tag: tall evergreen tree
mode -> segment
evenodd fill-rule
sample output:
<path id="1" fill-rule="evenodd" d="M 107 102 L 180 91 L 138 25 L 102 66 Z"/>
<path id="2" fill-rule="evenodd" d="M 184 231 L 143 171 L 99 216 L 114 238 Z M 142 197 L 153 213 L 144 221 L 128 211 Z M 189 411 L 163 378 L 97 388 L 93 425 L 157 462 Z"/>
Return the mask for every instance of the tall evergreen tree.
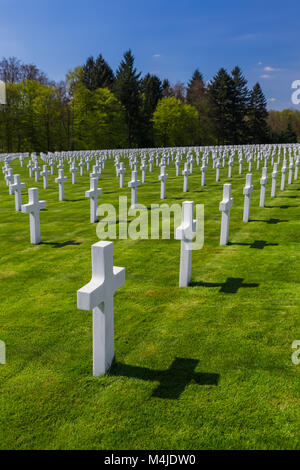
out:
<path id="1" fill-rule="evenodd" d="M 162 85 L 162 93 L 163 97 L 169 97 L 174 96 L 173 93 L 173 91 L 171 87 L 170 83 L 168 79 L 164 79 Z"/>
<path id="2" fill-rule="evenodd" d="M 211 117 L 214 124 L 216 134 L 219 144 L 231 144 L 233 137 L 233 111 L 234 89 L 234 83 L 232 78 L 223 67 L 221 68 L 215 77 L 209 87 L 209 93 L 211 109 Z"/>
<path id="3" fill-rule="evenodd" d="M 140 120 L 141 97 L 140 92 L 140 73 L 137 73 L 136 69 L 134 66 L 134 57 L 130 49 L 124 53 L 123 59 L 117 71 L 114 86 L 114 91 L 116 96 L 126 109 L 126 121 L 128 128 L 128 145 L 130 149 L 134 145 L 139 145 L 141 140 L 140 129 L 141 125 Z"/>
<path id="4" fill-rule="evenodd" d="M 247 135 L 246 118 L 249 102 L 249 91 L 247 87 L 247 81 L 243 75 L 240 68 L 237 66 L 232 70 L 233 86 L 233 110 L 232 108 L 233 116 L 233 137 L 232 144 L 239 144 L 246 143 L 248 139 Z"/>
<path id="5" fill-rule="evenodd" d="M 83 67 L 83 71 L 82 80 L 83 84 L 91 91 L 93 91 L 99 88 L 107 88 L 111 90 L 113 86 L 114 80 L 114 75 L 112 70 L 104 59 L 101 54 L 95 60 L 91 55 L 87 60 Z"/>
<path id="6" fill-rule="evenodd" d="M 248 122 L 249 133 L 250 139 L 250 143 L 256 144 L 260 144 L 264 143 L 268 141 L 268 128 L 266 120 L 268 115 L 267 108 L 267 102 L 259 83 L 256 83 L 251 91 L 249 103 Z"/>
<path id="7" fill-rule="evenodd" d="M 153 114 L 157 105 L 158 101 L 162 98 L 162 82 L 157 76 L 148 74 L 141 80 L 142 105 L 141 110 L 143 126 L 142 135 L 143 133 L 143 140 L 142 147 L 150 147 L 154 145 L 153 125 L 152 120 Z"/>
<path id="8" fill-rule="evenodd" d="M 187 87 L 186 98 L 187 103 L 192 105 L 196 107 L 200 107 L 202 104 L 206 94 L 206 90 L 203 78 L 203 75 L 198 71 L 200 70 L 196 69 L 193 74 L 192 78 L 189 82 Z"/>

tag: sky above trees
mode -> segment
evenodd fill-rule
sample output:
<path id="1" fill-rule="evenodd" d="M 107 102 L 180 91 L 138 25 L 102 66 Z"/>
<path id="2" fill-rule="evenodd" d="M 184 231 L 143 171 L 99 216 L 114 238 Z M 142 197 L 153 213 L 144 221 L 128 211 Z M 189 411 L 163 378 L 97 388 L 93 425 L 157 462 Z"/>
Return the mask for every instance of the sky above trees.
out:
<path id="1" fill-rule="evenodd" d="M 15 56 L 28 63 L 35 63 L 52 79 L 58 81 L 64 79 L 67 71 L 84 62 L 87 57 L 101 51 L 115 72 L 126 49 L 131 48 L 135 54 L 137 70 L 157 75 L 161 78 L 168 77 L 171 83 L 188 81 L 195 69 L 199 68 L 205 80 L 210 80 L 222 66 L 229 71 L 238 63 L 247 77 L 251 87 L 259 80 L 266 96 L 269 109 L 297 108 L 291 101 L 291 85 L 294 80 L 300 80 L 300 50 L 298 46 L 300 19 L 300 2 L 295 0 L 287 2 L 272 0 L 242 2 L 235 0 L 204 2 L 193 0 L 184 3 L 180 0 L 143 2 L 135 0 L 117 0 L 110 2 L 99 0 L 46 0 L 2 0 L 0 7 L 0 57 Z"/>

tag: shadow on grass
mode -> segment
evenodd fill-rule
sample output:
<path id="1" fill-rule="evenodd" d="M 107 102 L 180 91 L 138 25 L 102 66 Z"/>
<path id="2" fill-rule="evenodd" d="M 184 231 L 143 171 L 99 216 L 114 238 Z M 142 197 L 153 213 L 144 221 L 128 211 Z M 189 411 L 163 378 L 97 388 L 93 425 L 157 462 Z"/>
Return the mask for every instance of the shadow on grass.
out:
<path id="1" fill-rule="evenodd" d="M 275 208 L 286 209 L 291 208 L 296 206 L 287 205 L 275 206 L 271 206 L 265 205 L 265 208 Z"/>
<path id="2" fill-rule="evenodd" d="M 77 199 L 65 199 L 66 202 L 78 202 L 88 200 L 85 198 L 81 198 Z"/>
<path id="3" fill-rule="evenodd" d="M 168 370 L 155 370 L 144 367 L 134 366 L 116 362 L 114 362 L 112 367 L 109 372 L 109 375 L 116 376 L 124 376 L 130 378 L 135 378 L 147 381 L 159 382 L 158 387 L 153 391 L 152 396 L 153 397 L 172 399 L 178 399 L 181 394 L 189 383 L 193 382 L 199 385 L 212 385 L 217 386 L 220 378 L 219 374 L 213 373 L 196 373 L 195 369 L 199 362 L 198 360 L 182 358 L 175 358 Z"/>
<path id="4" fill-rule="evenodd" d="M 233 294 L 237 293 L 240 288 L 255 288 L 259 286 L 259 284 L 258 283 L 254 283 L 246 284 L 248 283 L 243 284 L 244 279 L 242 278 L 227 278 L 226 282 L 222 283 L 197 282 L 192 282 L 190 283 L 190 287 L 205 287 L 207 288 L 220 287 L 219 293 L 226 293 Z"/>
<path id="5" fill-rule="evenodd" d="M 289 222 L 288 220 L 274 219 L 272 218 L 268 220 L 256 219 L 252 219 L 248 221 L 251 222 L 263 222 L 269 224 L 276 224 L 284 222 Z"/>
<path id="6" fill-rule="evenodd" d="M 269 243 L 263 240 L 255 240 L 254 242 L 250 243 L 240 243 L 228 242 L 228 246 L 236 246 L 234 245 L 241 246 L 248 246 L 252 249 L 263 249 L 268 246 L 278 246 L 278 243 Z"/>
<path id="7" fill-rule="evenodd" d="M 49 245 L 53 245 L 53 248 L 61 248 L 67 246 L 74 246 L 82 244 L 80 242 L 76 242 L 72 240 L 69 240 L 69 241 L 58 243 L 60 242 L 42 242 L 39 244 Z"/>

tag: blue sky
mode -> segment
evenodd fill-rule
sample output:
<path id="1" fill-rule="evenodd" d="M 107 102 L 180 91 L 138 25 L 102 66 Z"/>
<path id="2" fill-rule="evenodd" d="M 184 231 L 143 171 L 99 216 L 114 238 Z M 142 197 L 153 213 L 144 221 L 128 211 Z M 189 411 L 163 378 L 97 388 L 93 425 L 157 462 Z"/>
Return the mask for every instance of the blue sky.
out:
<path id="1" fill-rule="evenodd" d="M 131 48 L 135 56 L 138 70 L 157 74 L 161 78 L 167 77 L 171 83 L 189 80 L 195 68 L 199 68 L 206 80 L 210 80 L 221 66 L 230 71 L 236 64 L 241 67 L 251 87 L 258 80 L 261 84 L 267 98 L 269 108 L 278 109 L 294 107 L 291 102 L 291 85 L 294 80 L 300 80 L 300 2 L 293 0 L 288 1 L 268 0 L 216 0 L 212 1 L 190 0 L 147 0 L 104 0 L 0 0 L 0 57 L 15 56 L 25 62 L 34 62 L 53 80 L 63 80 L 67 71 L 84 62 L 87 57 L 101 53 L 115 71 L 125 50 Z"/>

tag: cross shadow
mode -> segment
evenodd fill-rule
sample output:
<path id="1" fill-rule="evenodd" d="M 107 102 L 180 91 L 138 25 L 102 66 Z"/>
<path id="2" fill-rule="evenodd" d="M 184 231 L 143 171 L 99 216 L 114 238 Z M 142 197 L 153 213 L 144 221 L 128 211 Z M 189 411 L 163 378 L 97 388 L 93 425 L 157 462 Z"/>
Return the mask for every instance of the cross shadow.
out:
<path id="1" fill-rule="evenodd" d="M 66 202 L 78 202 L 87 200 L 87 198 L 81 198 L 77 199 L 65 199 Z"/>
<path id="2" fill-rule="evenodd" d="M 198 282 L 192 282 L 190 283 L 190 287 L 205 287 L 209 288 L 214 287 L 220 287 L 219 293 L 226 293 L 233 294 L 237 293 L 240 288 L 254 288 L 259 286 L 259 284 L 257 283 L 245 284 L 243 283 L 244 279 L 242 278 L 227 278 L 226 282 L 222 283 L 218 283 Z"/>
<path id="3" fill-rule="evenodd" d="M 263 249 L 268 246 L 278 246 L 278 244 L 277 243 L 271 244 L 273 243 L 269 243 L 263 240 L 255 240 L 254 242 L 250 243 L 238 243 L 228 242 L 228 246 L 230 245 L 245 246 L 249 246 L 250 248 L 257 249 Z"/>
<path id="4" fill-rule="evenodd" d="M 58 243 L 60 242 L 41 242 L 41 244 L 48 245 L 53 245 L 53 248 L 59 248 L 67 246 L 74 246 L 82 244 L 80 242 L 76 242 L 72 240 L 69 240 L 69 241 Z"/>
<path id="5" fill-rule="evenodd" d="M 175 358 L 168 370 L 154 370 L 144 367 L 134 366 L 116 362 L 114 362 L 109 372 L 109 375 L 118 376 L 124 376 L 130 378 L 135 378 L 147 381 L 159 382 L 158 386 L 153 392 L 151 396 L 154 397 L 169 399 L 178 399 L 185 388 L 191 381 L 200 385 L 212 385 L 217 386 L 220 378 L 219 374 L 213 373 L 196 373 L 195 369 L 199 362 L 198 360 L 182 358 Z"/>
<path id="6" fill-rule="evenodd" d="M 276 206 L 269 206 L 265 205 L 265 208 L 274 208 L 287 209 L 293 207 L 295 206 L 286 205 Z"/>
<path id="7" fill-rule="evenodd" d="M 274 219 L 272 218 L 268 220 L 256 219 L 252 219 L 248 221 L 251 222 L 263 222 L 269 224 L 276 224 L 284 222 L 288 222 L 288 220 Z"/>

